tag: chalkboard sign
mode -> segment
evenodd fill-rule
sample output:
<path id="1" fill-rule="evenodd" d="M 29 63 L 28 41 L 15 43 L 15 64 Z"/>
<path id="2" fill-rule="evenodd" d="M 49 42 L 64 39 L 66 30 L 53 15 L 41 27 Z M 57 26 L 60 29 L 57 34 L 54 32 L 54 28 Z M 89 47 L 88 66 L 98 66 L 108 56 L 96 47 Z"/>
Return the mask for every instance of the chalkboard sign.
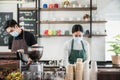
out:
<path id="1" fill-rule="evenodd" d="M 4 25 L 7 20 L 12 19 L 13 19 L 13 13 L 11 12 L 0 12 L 0 46 L 4 46 L 8 45 L 8 41 L 9 35 L 8 34 L 4 29 Z"/>
<path id="2" fill-rule="evenodd" d="M 20 10 L 19 13 L 19 25 L 25 27 L 23 28 L 27 31 L 30 31 L 31 33 L 36 34 L 36 25 L 37 27 L 36 22 L 36 11 L 34 10 Z"/>

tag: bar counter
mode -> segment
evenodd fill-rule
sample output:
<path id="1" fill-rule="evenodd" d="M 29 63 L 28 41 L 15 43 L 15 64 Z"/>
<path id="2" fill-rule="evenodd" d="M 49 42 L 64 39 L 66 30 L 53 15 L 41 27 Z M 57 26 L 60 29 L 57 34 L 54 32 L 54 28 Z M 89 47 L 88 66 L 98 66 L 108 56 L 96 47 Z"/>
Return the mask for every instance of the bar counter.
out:
<path id="1" fill-rule="evenodd" d="M 110 64 L 98 65 L 98 67 L 97 80 L 120 80 L 120 65 L 112 65 L 112 63 L 108 63 Z"/>
<path id="2" fill-rule="evenodd" d="M 0 60 L 18 60 L 17 55 L 15 53 L 11 52 L 0 52 Z"/>

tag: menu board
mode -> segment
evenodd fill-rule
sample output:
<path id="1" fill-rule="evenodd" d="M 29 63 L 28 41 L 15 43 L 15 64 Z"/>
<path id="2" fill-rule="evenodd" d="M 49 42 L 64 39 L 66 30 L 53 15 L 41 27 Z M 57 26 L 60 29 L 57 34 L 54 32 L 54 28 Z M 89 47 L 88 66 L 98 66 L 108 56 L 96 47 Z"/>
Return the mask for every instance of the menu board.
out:
<path id="1" fill-rule="evenodd" d="M 19 13 L 19 25 L 25 29 L 23 30 L 29 31 L 34 34 L 36 34 L 36 29 L 37 29 L 36 25 L 37 27 L 36 22 L 36 11 L 34 10 L 20 10 Z"/>
<path id="2" fill-rule="evenodd" d="M 8 41 L 9 35 L 8 34 L 4 29 L 5 22 L 10 19 L 13 19 L 13 13 L 11 12 L 0 12 L 0 46 L 7 46 L 8 45 Z"/>

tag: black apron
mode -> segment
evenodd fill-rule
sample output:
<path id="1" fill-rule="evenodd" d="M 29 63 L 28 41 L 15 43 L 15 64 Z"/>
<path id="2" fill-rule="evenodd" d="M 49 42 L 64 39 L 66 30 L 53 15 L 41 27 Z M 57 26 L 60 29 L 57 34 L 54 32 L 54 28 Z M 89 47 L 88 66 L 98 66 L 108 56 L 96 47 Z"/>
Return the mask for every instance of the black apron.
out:
<path id="1" fill-rule="evenodd" d="M 72 64 L 76 63 L 77 58 L 82 58 L 84 62 L 86 59 L 86 50 L 85 52 L 83 41 L 81 41 L 82 47 L 84 49 L 80 50 L 74 50 L 73 48 L 74 42 L 74 38 L 72 41 L 71 47 L 71 51 L 69 56 L 69 60 L 68 58 L 70 64 Z"/>

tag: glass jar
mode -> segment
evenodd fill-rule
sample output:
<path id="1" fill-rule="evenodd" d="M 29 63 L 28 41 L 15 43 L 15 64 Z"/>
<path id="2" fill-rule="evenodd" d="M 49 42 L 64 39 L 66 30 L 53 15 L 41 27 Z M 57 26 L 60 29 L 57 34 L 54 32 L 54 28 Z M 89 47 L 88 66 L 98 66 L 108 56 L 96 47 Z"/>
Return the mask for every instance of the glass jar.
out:
<path id="1" fill-rule="evenodd" d="M 32 76 L 32 80 L 42 80 L 42 73 L 40 72 L 34 72 Z"/>
<path id="2" fill-rule="evenodd" d="M 44 80 L 54 80 L 55 79 L 55 75 L 54 72 L 50 71 L 46 71 L 45 73 L 44 71 Z"/>
<path id="3" fill-rule="evenodd" d="M 65 76 L 65 72 L 63 71 L 57 71 L 56 74 L 56 79 L 59 80 L 64 80 Z"/>
<path id="4" fill-rule="evenodd" d="M 23 78 L 22 76 L 22 80 L 32 80 L 32 76 L 31 72 L 27 71 L 23 71 L 22 74 Z"/>

